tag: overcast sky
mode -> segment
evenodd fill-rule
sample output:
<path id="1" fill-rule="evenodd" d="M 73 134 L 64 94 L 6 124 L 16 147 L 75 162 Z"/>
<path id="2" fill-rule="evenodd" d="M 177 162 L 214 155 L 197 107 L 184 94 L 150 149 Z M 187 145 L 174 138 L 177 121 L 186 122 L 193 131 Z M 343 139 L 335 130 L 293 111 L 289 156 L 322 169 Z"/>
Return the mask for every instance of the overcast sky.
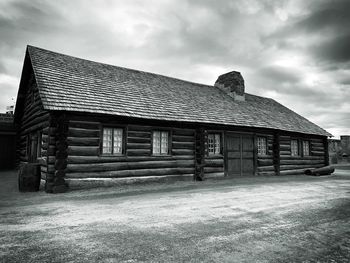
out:
<path id="1" fill-rule="evenodd" d="M 350 134 L 350 1 L 307 1 L 303 0 L 277 1 L 161 0 L 89 1 L 79 0 L 31 1 L 0 0 L 0 112 L 4 112 L 6 106 L 11 104 L 17 93 L 24 57 L 26 45 L 29 44 L 58 52 L 105 63 L 162 74 L 196 82 L 213 85 L 218 75 L 234 70 L 242 72 L 246 84 L 246 92 L 272 98 L 324 128 L 337 137 L 342 134 Z"/>

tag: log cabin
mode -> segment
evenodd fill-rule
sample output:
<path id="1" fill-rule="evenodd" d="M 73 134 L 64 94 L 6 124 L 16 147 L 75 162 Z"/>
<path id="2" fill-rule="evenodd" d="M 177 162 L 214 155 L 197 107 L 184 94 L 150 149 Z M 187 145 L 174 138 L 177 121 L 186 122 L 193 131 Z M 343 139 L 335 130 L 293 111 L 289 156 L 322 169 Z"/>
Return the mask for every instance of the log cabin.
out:
<path id="1" fill-rule="evenodd" d="M 195 180 L 241 176 L 256 176 L 302 174 L 307 168 L 316 168 L 328 165 L 328 146 L 327 139 L 331 134 L 308 120 L 272 99 L 246 93 L 243 76 L 235 71 L 220 75 L 214 85 L 205 85 L 160 75 L 95 62 L 57 53 L 32 46 L 27 46 L 16 104 L 15 116 L 18 138 L 18 155 L 21 163 L 40 163 L 41 177 L 45 182 L 45 191 L 53 193 L 64 192 L 77 180 L 101 180 L 131 177 L 165 177 L 179 179 L 189 178 Z"/>

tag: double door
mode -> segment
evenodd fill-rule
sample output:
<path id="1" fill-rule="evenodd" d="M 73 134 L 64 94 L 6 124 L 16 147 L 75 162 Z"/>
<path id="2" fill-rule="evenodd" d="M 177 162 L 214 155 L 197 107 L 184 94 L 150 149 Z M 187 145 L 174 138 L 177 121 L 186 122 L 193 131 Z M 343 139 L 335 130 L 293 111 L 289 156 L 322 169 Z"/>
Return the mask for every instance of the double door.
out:
<path id="1" fill-rule="evenodd" d="M 254 175 L 255 169 L 254 140 L 254 136 L 246 134 L 227 134 L 226 138 L 225 167 L 226 175 L 231 176 L 239 176 Z"/>

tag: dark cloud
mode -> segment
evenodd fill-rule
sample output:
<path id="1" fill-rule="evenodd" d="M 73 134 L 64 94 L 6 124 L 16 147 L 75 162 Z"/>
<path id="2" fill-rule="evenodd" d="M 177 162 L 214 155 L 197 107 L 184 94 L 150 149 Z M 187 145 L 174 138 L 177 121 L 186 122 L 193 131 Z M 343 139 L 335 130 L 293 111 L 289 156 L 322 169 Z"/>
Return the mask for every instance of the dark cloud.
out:
<path id="1" fill-rule="evenodd" d="M 310 48 L 310 52 L 312 52 L 317 58 L 333 63 L 333 62 L 338 63 L 349 62 L 350 60 L 350 34 L 342 36 L 339 36 L 315 46 L 311 46 Z"/>
<path id="2" fill-rule="evenodd" d="M 310 13 L 307 17 L 299 22 L 295 26 L 296 30 L 304 30 L 308 32 L 314 33 L 326 30 L 330 30 L 334 33 L 348 31 L 350 30 L 350 1 L 346 0 L 347 1 L 341 0 L 343 1 L 328 1 L 324 3 L 320 2 L 316 2 L 313 6 L 315 10 Z"/>

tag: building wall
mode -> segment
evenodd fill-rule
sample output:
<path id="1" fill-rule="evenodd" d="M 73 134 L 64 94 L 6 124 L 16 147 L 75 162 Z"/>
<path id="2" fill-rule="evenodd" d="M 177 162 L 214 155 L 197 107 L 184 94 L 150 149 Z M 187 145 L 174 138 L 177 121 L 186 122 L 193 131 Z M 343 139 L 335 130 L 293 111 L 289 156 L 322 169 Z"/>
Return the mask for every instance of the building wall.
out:
<path id="1" fill-rule="evenodd" d="M 100 178 L 144 177 L 155 176 L 169 176 L 179 178 L 193 178 L 196 170 L 196 141 L 198 130 L 198 125 L 192 124 L 177 124 L 165 122 L 144 120 L 143 121 L 120 117 L 65 113 L 56 113 L 59 115 L 51 114 L 48 127 L 44 129 L 43 142 L 43 152 L 47 154 L 47 185 L 50 190 L 56 183 L 63 185 L 77 179 Z M 325 139 L 319 136 L 309 136 L 258 129 L 235 129 L 227 127 L 222 128 L 212 127 L 203 127 L 205 134 L 215 131 L 222 134 L 222 154 L 210 156 L 205 152 L 203 169 L 204 178 L 219 177 L 225 177 L 225 134 L 234 132 L 238 133 L 247 133 L 253 136 L 255 143 L 258 136 L 266 137 L 267 146 L 267 154 L 263 156 L 257 155 L 257 146 L 254 147 L 255 165 L 255 175 L 277 175 L 302 174 L 306 168 L 315 168 L 327 165 Z M 125 152 L 121 155 L 101 155 L 102 127 L 120 127 L 124 128 L 125 146 Z M 167 156 L 152 156 L 152 130 L 168 130 L 170 134 L 170 149 L 171 153 Z M 291 139 L 306 140 L 310 142 L 310 156 L 291 156 Z M 207 148 L 207 141 L 203 142 Z"/>
<path id="2" fill-rule="evenodd" d="M 67 138 L 68 145 L 67 150 L 68 154 L 65 175 L 67 179 L 86 178 L 109 178 L 128 177 L 151 176 L 166 176 L 193 177 L 194 173 L 194 142 L 195 130 L 190 128 L 178 127 L 141 125 L 124 121 L 108 120 L 100 121 L 96 118 L 87 122 L 78 118 L 74 118 L 69 121 L 68 135 Z M 121 125 L 125 130 L 125 154 L 120 156 L 116 155 L 105 156 L 101 155 L 102 127 L 103 125 L 107 127 L 114 125 Z M 153 129 L 160 130 L 168 130 L 171 135 L 171 154 L 168 156 L 152 156 L 151 151 L 151 137 Z"/>
<path id="3" fill-rule="evenodd" d="M 0 170 L 7 169 L 11 169 L 15 168 L 16 160 L 16 134 L 13 121 L 13 115 L 11 114 L 1 114 L 0 112 Z"/>
<path id="4" fill-rule="evenodd" d="M 297 135 L 280 135 L 280 175 L 297 174 L 303 174 L 306 168 L 318 168 L 327 165 L 328 158 L 326 155 L 327 151 L 325 143 L 327 142 L 326 139 L 311 136 L 307 137 L 301 137 Z M 300 142 L 305 140 L 310 142 L 310 156 L 303 156 L 301 152 L 300 152 L 299 156 L 291 156 L 291 139 L 296 139 Z"/>
<path id="5" fill-rule="evenodd" d="M 29 80 L 26 85 L 27 85 L 25 97 L 23 107 L 23 112 L 21 115 L 19 120 L 17 120 L 17 155 L 19 159 L 20 163 L 25 163 L 32 162 L 28 154 L 28 148 L 30 143 L 30 139 L 32 135 L 38 136 L 42 136 L 43 142 L 40 146 L 40 158 L 34 161 L 41 163 L 42 178 L 45 179 L 47 172 L 47 165 L 46 161 L 47 153 L 47 139 L 49 120 L 49 112 L 44 110 L 38 91 L 33 73 L 30 74 Z"/>

